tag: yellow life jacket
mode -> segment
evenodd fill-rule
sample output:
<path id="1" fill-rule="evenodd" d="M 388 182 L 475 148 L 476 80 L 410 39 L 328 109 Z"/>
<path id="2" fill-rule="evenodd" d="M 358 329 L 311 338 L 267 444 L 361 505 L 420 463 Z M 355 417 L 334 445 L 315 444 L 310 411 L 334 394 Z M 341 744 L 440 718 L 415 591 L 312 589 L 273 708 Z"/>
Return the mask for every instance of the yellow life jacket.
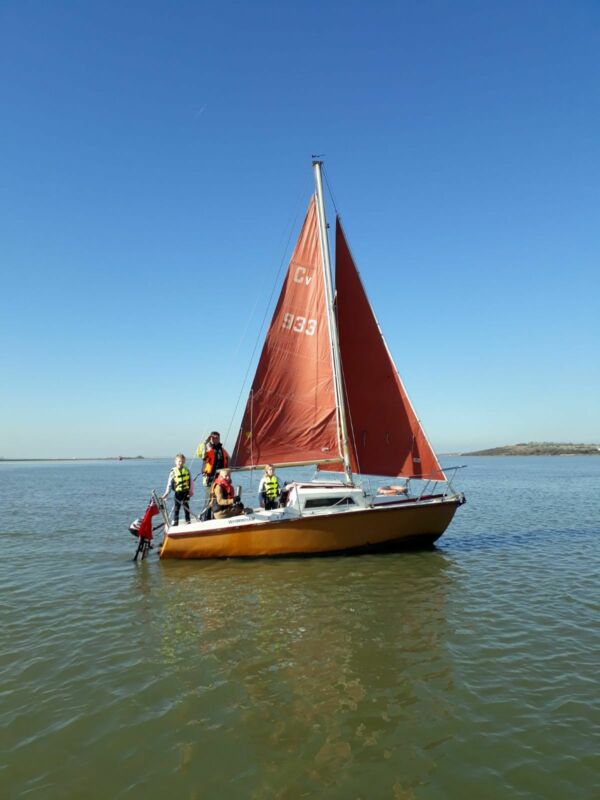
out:
<path id="1" fill-rule="evenodd" d="M 280 488 L 279 483 L 277 477 L 274 475 L 268 478 L 265 478 L 264 485 L 264 492 L 267 498 L 271 500 L 275 499 L 279 496 L 280 492 Z"/>
<path id="2" fill-rule="evenodd" d="M 190 470 L 184 466 L 179 469 L 174 467 L 173 474 L 173 484 L 175 492 L 180 492 L 189 491 L 191 480 Z"/>

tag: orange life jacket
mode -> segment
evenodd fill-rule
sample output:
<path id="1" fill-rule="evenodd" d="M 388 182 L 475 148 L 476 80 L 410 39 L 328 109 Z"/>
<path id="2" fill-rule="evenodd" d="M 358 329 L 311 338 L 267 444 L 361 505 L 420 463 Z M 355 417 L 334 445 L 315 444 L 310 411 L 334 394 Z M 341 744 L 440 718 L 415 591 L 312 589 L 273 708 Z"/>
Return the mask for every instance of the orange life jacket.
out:
<path id="1" fill-rule="evenodd" d="M 227 499 L 233 499 L 235 495 L 235 490 L 233 485 L 231 481 L 227 481 L 223 478 L 219 476 L 215 480 L 211 488 L 211 494 L 215 500 L 216 498 L 216 487 L 220 485 Z"/>
<path id="2" fill-rule="evenodd" d="M 213 514 L 225 508 L 228 508 L 230 504 L 228 504 L 221 506 L 217 497 L 216 490 L 217 486 L 220 486 L 225 496 L 228 500 L 233 500 L 235 494 L 235 490 L 233 484 L 219 476 L 218 476 L 211 486 L 210 495 L 212 502 L 212 506 Z"/>
<path id="3" fill-rule="evenodd" d="M 219 469 L 227 467 L 229 463 L 229 455 L 223 446 L 221 450 L 223 458 L 223 463 L 216 467 L 217 455 L 217 450 L 213 448 L 207 448 L 204 459 L 204 467 L 203 472 L 207 475 L 212 475 Z"/>

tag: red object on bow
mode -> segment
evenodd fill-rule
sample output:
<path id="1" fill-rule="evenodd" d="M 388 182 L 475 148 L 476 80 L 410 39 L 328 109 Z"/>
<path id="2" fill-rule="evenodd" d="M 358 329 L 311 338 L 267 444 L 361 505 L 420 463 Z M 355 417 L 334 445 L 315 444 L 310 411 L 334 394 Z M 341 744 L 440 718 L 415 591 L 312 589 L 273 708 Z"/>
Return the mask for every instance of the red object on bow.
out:
<path id="1" fill-rule="evenodd" d="M 138 534 L 139 538 L 143 538 L 149 541 L 153 539 L 153 531 L 152 518 L 160 511 L 154 500 L 151 500 L 145 512 L 139 527 Z"/>

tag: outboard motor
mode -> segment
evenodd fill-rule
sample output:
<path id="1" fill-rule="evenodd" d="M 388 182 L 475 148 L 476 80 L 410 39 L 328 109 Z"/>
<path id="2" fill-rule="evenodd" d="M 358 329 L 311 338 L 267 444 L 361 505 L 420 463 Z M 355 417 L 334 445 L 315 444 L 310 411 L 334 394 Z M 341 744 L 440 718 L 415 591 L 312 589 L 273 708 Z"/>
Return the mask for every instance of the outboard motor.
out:
<path id="1" fill-rule="evenodd" d="M 138 545 L 133 561 L 137 561 L 139 554 L 144 559 L 152 547 L 153 532 L 163 527 L 164 522 L 153 528 L 152 518 L 160 512 L 160 502 L 153 491 L 150 501 L 142 518 L 135 519 L 129 526 L 129 532 L 138 538 Z"/>

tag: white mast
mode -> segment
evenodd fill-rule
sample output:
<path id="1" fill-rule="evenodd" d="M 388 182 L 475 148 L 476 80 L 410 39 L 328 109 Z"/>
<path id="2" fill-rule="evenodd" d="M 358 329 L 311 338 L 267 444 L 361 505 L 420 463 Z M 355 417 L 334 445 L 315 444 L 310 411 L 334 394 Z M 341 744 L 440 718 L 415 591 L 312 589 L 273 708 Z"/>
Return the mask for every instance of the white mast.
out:
<path id="1" fill-rule="evenodd" d="M 328 238 L 322 184 L 321 170 L 322 162 L 318 160 L 313 160 L 321 250 L 326 293 L 326 303 L 334 372 L 334 381 L 337 407 L 339 419 L 341 444 L 345 476 L 348 483 L 352 484 L 352 477 L 348 441 L 348 432 L 341 371 L 341 361 L 337 323 L 335 317 L 333 290 Z"/>

